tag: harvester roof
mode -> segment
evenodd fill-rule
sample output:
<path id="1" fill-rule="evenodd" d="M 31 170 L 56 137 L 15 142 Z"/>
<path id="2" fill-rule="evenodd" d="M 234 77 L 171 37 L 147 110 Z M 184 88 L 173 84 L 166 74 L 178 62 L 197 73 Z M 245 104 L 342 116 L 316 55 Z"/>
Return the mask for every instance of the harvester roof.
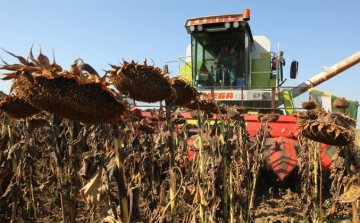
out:
<path id="1" fill-rule="evenodd" d="M 242 27 L 249 30 L 251 29 L 246 21 L 250 20 L 250 10 L 245 8 L 244 13 L 229 14 L 219 15 L 205 16 L 186 19 L 185 24 L 186 29 L 189 34 L 195 31 L 199 31 L 199 32 L 203 31 L 210 32 L 227 31 L 235 28 Z"/>

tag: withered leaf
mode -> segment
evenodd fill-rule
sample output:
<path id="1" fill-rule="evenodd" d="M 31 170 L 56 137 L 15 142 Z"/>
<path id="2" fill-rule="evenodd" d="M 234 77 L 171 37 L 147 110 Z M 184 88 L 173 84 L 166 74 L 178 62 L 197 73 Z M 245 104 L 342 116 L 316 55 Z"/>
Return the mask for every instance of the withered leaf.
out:
<path id="1" fill-rule="evenodd" d="M 318 126 L 318 131 L 320 131 L 324 128 L 325 124 L 324 122 L 320 122 L 320 124 Z"/>
<path id="2" fill-rule="evenodd" d="M 6 49 L 0 48 L 9 54 L 17 58 L 21 63 L 25 65 L 29 65 L 29 62 L 24 58 L 20 56 L 18 56 L 12 53 L 5 50 Z"/>
<path id="3" fill-rule="evenodd" d="M 80 193 L 86 203 L 91 206 L 91 205 L 95 205 L 101 202 L 107 192 L 108 188 L 103 184 L 102 179 L 102 168 L 99 168 L 92 177 L 90 181 L 82 188 L 80 189 Z"/>
<path id="4" fill-rule="evenodd" d="M 41 53 L 41 49 L 40 47 L 40 52 L 38 57 L 38 61 L 41 66 L 42 67 L 46 69 L 50 69 L 50 60 L 47 58 L 49 57 L 47 57 Z"/>
<path id="5" fill-rule="evenodd" d="M 335 133 L 335 138 L 334 136 L 335 140 L 341 133 L 340 129 L 338 128 L 336 128 Z"/>

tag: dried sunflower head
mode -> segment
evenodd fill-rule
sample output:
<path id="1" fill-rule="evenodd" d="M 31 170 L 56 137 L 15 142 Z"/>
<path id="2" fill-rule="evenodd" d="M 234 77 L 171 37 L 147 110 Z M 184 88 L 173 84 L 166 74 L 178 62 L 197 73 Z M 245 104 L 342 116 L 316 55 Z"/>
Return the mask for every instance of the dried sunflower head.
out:
<path id="1" fill-rule="evenodd" d="M 175 100 L 175 104 L 179 106 L 183 106 L 191 102 L 191 101 L 196 99 L 199 95 L 199 94 L 196 89 L 192 87 L 189 83 L 184 80 L 177 77 L 173 77 L 170 81 L 171 86 L 175 89 L 177 95 L 177 99 Z"/>
<path id="2" fill-rule="evenodd" d="M 145 119 L 143 119 L 139 122 L 135 122 L 135 126 L 136 126 L 138 130 L 149 133 L 152 132 L 154 132 L 154 128 L 149 125 L 151 124 L 147 123 Z"/>
<path id="3" fill-rule="evenodd" d="M 237 110 L 229 109 L 227 112 L 227 117 L 230 119 L 236 119 L 240 116 L 239 115 L 236 111 Z"/>
<path id="4" fill-rule="evenodd" d="M 209 118 L 209 119 L 214 117 L 213 113 L 206 111 L 205 110 L 204 115 L 205 117 Z"/>
<path id="5" fill-rule="evenodd" d="M 267 121 L 270 122 L 274 122 L 278 120 L 279 118 L 279 114 L 259 114 L 257 119 L 258 119 L 259 122 L 263 122 Z"/>
<path id="6" fill-rule="evenodd" d="M 331 113 L 326 113 L 322 119 L 318 118 L 321 120 L 326 122 L 330 122 L 343 127 L 348 128 L 349 126 L 350 125 L 355 126 L 357 121 L 357 120 L 350 117 L 351 116 L 346 116 L 342 113 L 336 112 L 329 112 Z"/>
<path id="7" fill-rule="evenodd" d="M 186 120 L 184 116 L 179 113 L 173 113 L 172 116 L 172 122 L 175 124 L 182 124 L 186 123 Z"/>
<path id="8" fill-rule="evenodd" d="M 297 117 L 297 122 L 300 123 L 305 123 L 308 119 L 309 121 L 309 115 L 307 113 L 303 112 L 295 112 L 297 113 L 293 116 Z"/>
<path id="9" fill-rule="evenodd" d="M 164 72 L 159 68 L 152 66 L 148 66 L 146 60 L 141 64 L 135 63 L 134 61 L 130 62 L 124 61 L 122 66 L 110 65 L 114 70 L 107 71 L 110 75 L 109 77 L 113 84 L 115 88 L 123 94 L 135 100 L 151 103 L 154 102 L 165 100 L 165 99 L 170 100 L 174 94 L 169 82 L 169 74 Z"/>
<path id="10" fill-rule="evenodd" d="M 227 109 L 227 114 L 228 118 L 233 119 L 238 119 L 238 117 L 242 115 L 244 113 L 245 109 L 244 107 L 236 106 L 237 105 L 230 107 Z"/>
<path id="11" fill-rule="evenodd" d="M 245 111 L 246 110 L 245 107 L 234 106 L 234 108 L 238 114 L 243 114 Z"/>
<path id="12" fill-rule="evenodd" d="M 29 127 L 35 129 L 46 126 L 50 126 L 50 122 L 47 119 L 43 118 L 39 118 L 33 117 L 28 119 L 27 118 L 27 123 Z"/>
<path id="13" fill-rule="evenodd" d="M 162 121 L 166 121 L 166 114 L 164 113 L 162 113 L 159 118 L 159 115 L 153 115 L 148 118 L 150 121 L 155 122 Z"/>
<path id="14" fill-rule="evenodd" d="M 40 109 L 37 108 L 31 105 L 24 100 L 19 98 L 14 95 L 6 95 L 0 102 L 0 110 L 4 112 L 8 115 L 13 118 L 18 119 L 26 118 L 40 112 Z"/>
<path id="15" fill-rule="evenodd" d="M 317 120 L 312 120 L 299 125 L 299 128 L 301 135 L 305 136 L 305 137 L 315 141 L 331 145 L 338 146 L 344 146 L 349 144 L 353 142 L 352 137 L 351 131 L 341 126 L 339 126 L 333 123 L 325 122 Z"/>
<path id="16" fill-rule="evenodd" d="M 201 110 L 206 112 L 217 113 L 218 113 L 218 111 L 216 107 L 216 102 L 212 99 L 209 98 L 205 99 L 199 99 L 198 101 L 200 109 Z M 189 109 L 196 110 L 196 102 L 197 101 L 193 100 L 192 101 L 184 106 L 184 107 Z M 219 105 L 220 112 L 223 114 L 227 114 L 227 110 L 225 106 L 223 105 Z"/>
<path id="17" fill-rule="evenodd" d="M 54 62 L 50 64 L 49 59 L 40 52 L 40 54 L 36 60 L 30 51 L 30 58 L 33 62 L 29 62 L 21 57 L 11 54 L 19 59 L 21 63 L 12 65 L 6 64 L 0 67 L 0 69 L 13 71 L 8 73 L 4 79 L 13 79 L 13 84 L 12 88 L 15 92 L 17 97 L 25 101 L 35 107 L 68 119 L 83 122 L 89 124 L 114 123 L 122 115 L 127 116 L 128 112 L 127 106 L 127 102 L 121 100 L 119 96 L 107 86 L 111 84 L 105 81 L 106 76 L 101 78 L 96 75 L 82 72 L 82 60 L 78 59 L 71 65 L 70 72 L 61 70 L 62 68 Z"/>
<path id="18" fill-rule="evenodd" d="M 198 116 L 196 111 L 192 111 L 191 113 L 190 111 L 190 116 L 195 119 L 197 119 Z"/>
<path id="19" fill-rule="evenodd" d="M 339 108 L 348 108 L 350 104 L 351 103 L 344 98 L 340 98 L 336 99 L 333 103 L 334 107 Z"/>
<path id="20" fill-rule="evenodd" d="M 314 101 L 310 100 L 307 102 L 302 102 L 302 108 L 305 109 L 315 109 L 316 107 L 316 103 L 315 105 Z"/>

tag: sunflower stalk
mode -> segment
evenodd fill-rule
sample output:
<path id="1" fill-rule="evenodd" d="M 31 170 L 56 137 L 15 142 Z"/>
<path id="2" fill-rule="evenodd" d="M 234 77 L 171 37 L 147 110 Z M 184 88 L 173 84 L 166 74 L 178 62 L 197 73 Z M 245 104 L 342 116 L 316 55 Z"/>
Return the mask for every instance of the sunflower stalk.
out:
<path id="1" fill-rule="evenodd" d="M 240 163 L 242 163 L 244 162 L 243 158 L 243 154 L 246 148 L 245 145 L 244 131 L 246 131 L 245 127 L 244 120 L 243 116 L 239 116 L 238 122 L 239 124 L 239 132 L 238 130 L 239 137 L 238 135 L 239 140 L 240 156 Z M 238 182 L 237 186 L 238 186 L 237 190 L 237 194 L 241 193 L 240 192 L 240 188 L 242 184 L 242 178 L 241 176 L 245 173 L 241 173 L 240 175 L 239 167 L 237 164 L 237 172 L 236 174 Z M 239 205 L 239 222 L 243 222 L 244 217 L 243 214 L 243 206 L 241 205 Z M 248 154 L 248 151 L 247 152 Z"/>
<path id="2" fill-rule="evenodd" d="M 121 134 L 118 132 L 117 125 L 115 125 L 113 133 L 114 135 L 114 142 L 115 158 L 117 169 L 118 174 L 117 175 L 118 190 L 120 203 L 121 214 L 121 218 L 123 222 L 128 222 L 129 218 L 128 204 L 128 200 L 126 194 L 124 197 L 123 193 L 127 191 L 125 183 L 124 162 L 123 152 L 121 142 Z"/>
<path id="3" fill-rule="evenodd" d="M 29 178 L 31 190 L 32 207 L 34 214 L 34 218 L 36 221 L 37 216 L 36 209 L 36 204 L 34 194 L 33 176 L 33 169 L 31 165 L 30 168 L 30 178 Z"/>
<path id="4" fill-rule="evenodd" d="M 151 157 L 151 182 L 155 182 L 154 172 L 155 170 L 155 157 L 154 159 L 155 152 L 153 148 L 150 149 Z M 152 204 L 154 204 L 155 198 L 154 190 L 155 185 L 153 184 L 151 184 L 151 198 Z M 152 143 L 151 144 L 152 146 Z"/>
<path id="5" fill-rule="evenodd" d="M 71 223 L 76 222 L 76 215 L 77 203 L 79 194 L 80 182 L 79 175 L 77 174 L 75 174 L 73 185 L 71 190 L 72 194 L 71 196 L 72 202 L 71 221 Z M 82 158 L 82 149 L 79 147 L 76 148 L 76 152 L 80 158 L 81 156 Z M 86 137 L 87 133 L 87 129 L 85 128 L 84 127 L 84 132 L 82 133 L 82 137 Z M 75 172 L 78 172 L 78 165 L 74 166 L 76 167 Z M 70 132 L 73 134 L 73 131 Z M 72 137 L 73 139 L 73 136 Z"/>
<path id="6" fill-rule="evenodd" d="M 12 129 L 11 121 L 9 117 L 6 117 L 6 123 L 8 130 L 8 132 L 10 140 L 9 143 L 10 141 L 10 147 L 14 145 L 14 137 Z"/>
<path id="7" fill-rule="evenodd" d="M 230 168 L 230 174 L 229 179 L 230 183 L 229 187 L 230 185 L 230 222 L 233 223 L 234 223 L 234 211 L 235 213 L 234 206 L 234 199 L 233 182 L 233 175 L 231 167 Z"/>
<path id="8" fill-rule="evenodd" d="M 59 147 L 60 146 L 56 145 L 56 149 L 55 158 L 57 175 L 59 180 L 58 181 L 58 185 L 59 189 L 60 199 L 62 214 L 63 222 L 67 222 L 67 205 L 66 207 L 63 191 L 63 175 L 64 175 L 59 165 L 58 158 L 59 160 Z"/>
<path id="9" fill-rule="evenodd" d="M 357 208 L 356 201 L 352 201 L 352 206 L 353 220 L 354 223 L 359 223 L 358 216 L 357 218 L 358 214 Z"/>
<path id="10" fill-rule="evenodd" d="M 204 191 L 205 185 L 205 154 L 203 148 L 203 131 L 202 118 L 200 112 L 200 106 L 197 98 L 195 101 L 196 105 L 197 115 L 199 130 L 199 144 L 200 164 L 200 169 L 199 167 L 200 175 L 200 179 L 199 177 L 200 184 L 202 188 L 201 193 Z M 204 208 L 202 203 L 200 201 L 200 210 L 199 208 L 200 214 L 200 218 L 202 223 L 206 222 L 205 221 L 204 214 Z"/>
<path id="11" fill-rule="evenodd" d="M 71 172 L 73 168 L 73 152 L 74 146 L 73 148 L 74 133 L 74 128 L 73 121 L 70 121 L 69 126 L 69 139 L 71 143 L 69 145 L 69 158 L 67 175 L 70 186 L 70 196 L 73 201 L 73 204 L 71 205 L 70 212 L 70 217 L 71 223 L 75 222 L 76 210 L 76 205 L 77 195 L 75 186 L 74 185 L 73 186 L 74 182 L 72 182 Z"/>
<path id="12" fill-rule="evenodd" d="M 36 205 L 34 193 L 33 176 L 33 167 L 34 166 L 30 165 L 30 175 L 29 180 L 31 192 L 32 206 L 32 207 L 34 214 L 34 219 L 36 220 L 37 215 L 36 212 Z M 30 146 L 34 146 L 34 142 L 32 138 L 30 138 L 29 141 Z"/>
<path id="13" fill-rule="evenodd" d="M 170 102 L 166 103 L 166 117 L 168 126 L 169 134 L 169 161 L 170 181 L 170 190 L 171 210 L 171 222 L 176 223 L 178 222 L 177 210 L 176 199 L 175 201 L 176 191 L 176 172 L 174 171 L 175 163 L 174 142 L 172 117 L 171 116 L 171 109 L 172 103 L 176 98 L 175 96 L 175 99 Z"/>
<path id="14" fill-rule="evenodd" d="M 23 177 L 23 169 L 25 153 L 26 145 L 23 145 L 21 151 L 20 157 L 20 161 L 17 167 L 16 175 L 17 173 L 16 180 L 17 188 L 21 188 L 21 181 Z M 17 222 L 16 220 L 17 206 L 19 201 L 19 197 L 18 196 L 14 196 L 13 208 L 12 210 L 11 223 Z"/>
<path id="15" fill-rule="evenodd" d="M 318 199 L 319 194 L 318 189 L 318 178 L 319 170 L 318 172 L 319 166 L 319 160 L 318 156 L 319 152 L 318 143 L 317 143 L 313 141 L 314 149 L 314 154 L 313 152 L 314 160 L 313 159 L 314 167 L 314 200 L 317 201 Z"/>
<path id="16" fill-rule="evenodd" d="M 323 223 L 323 217 L 322 200 L 322 174 L 321 161 L 321 157 L 320 152 L 321 154 L 320 148 L 320 144 L 318 141 L 316 144 L 318 155 L 318 160 L 320 168 L 319 169 L 319 182 L 320 180 L 319 187 L 320 185 L 319 190 L 319 201 L 320 217 L 320 222 Z"/>
<path id="17" fill-rule="evenodd" d="M 227 217 L 227 211 L 228 205 L 227 200 L 228 202 L 227 185 L 227 172 L 226 174 L 227 168 L 226 149 L 225 137 L 223 136 L 225 135 L 224 130 L 224 121 L 219 106 L 216 104 L 218 103 L 214 103 L 218 112 L 220 124 L 220 139 L 222 150 L 222 174 L 223 196 L 222 203 L 223 201 L 223 217 L 226 221 Z"/>
<path id="18" fill-rule="evenodd" d="M 255 146 L 258 152 L 258 156 L 255 160 L 255 171 L 253 174 L 253 183 L 250 195 L 249 209 L 248 212 L 248 221 L 250 218 L 250 213 L 253 206 L 254 201 L 255 193 L 257 182 L 258 177 L 262 159 L 262 151 L 265 146 L 268 123 L 268 119 L 265 124 L 261 123 L 260 131 L 257 134 L 257 138 L 259 143 L 260 141 L 260 145 Z"/>
<path id="19" fill-rule="evenodd" d="M 14 136 L 13 134 L 11 121 L 9 117 L 4 118 L 6 119 L 6 125 L 8 130 L 9 138 L 9 148 L 11 148 L 14 144 Z M 17 171 L 18 161 L 17 159 L 13 159 L 12 162 L 13 173 L 15 174 Z"/>
<path id="20" fill-rule="evenodd" d="M 68 168 L 67 175 L 69 183 L 71 184 L 71 178 L 72 162 L 73 149 L 73 145 L 74 144 L 70 143 L 68 148 L 69 150 L 69 155 Z M 70 121 L 69 131 L 70 137 L 71 138 L 69 138 L 72 143 L 73 139 L 73 123 L 74 122 Z M 73 191 L 70 192 L 73 193 Z"/>
<path id="21" fill-rule="evenodd" d="M 59 127 L 61 121 L 59 117 L 55 115 L 53 115 L 51 121 L 51 131 L 50 133 L 55 144 L 55 155 L 54 159 L 56 168 L 56 174 L 59 180 L 58 181 L 58 187 L 60 196 L 60 200 L 62 215 L 62 220 L 63 222 L 67 222 L 67 214 L 66 216 L 67 208 L 65 202 L 63 191 L 63 173 L 59 165 L 59 161 L 58 163 L 60 151 L 59 146 L 56 139 L 55 135 L 59 135 L 54 133 L 58 132 L 57 131 L 56 127 Z"/>

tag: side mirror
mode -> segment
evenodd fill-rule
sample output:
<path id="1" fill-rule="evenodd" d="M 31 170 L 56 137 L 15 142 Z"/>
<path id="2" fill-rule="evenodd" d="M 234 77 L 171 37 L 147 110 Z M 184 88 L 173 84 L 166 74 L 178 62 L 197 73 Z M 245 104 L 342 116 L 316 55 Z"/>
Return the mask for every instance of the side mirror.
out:
<path id="1" fill-rule="evenodd" d="M 163 71 L 167 73 L 169 73 L 168 65 L 166 63 L 163 67 Z"/>
<path id="2" fill-rule="evenodd" d="M 299 63 L 297 61 L 293 61 L 291 64 L 290 73 L 290 78 L 292 79 L 296 79 L 297 77 L 298 71 L 298 67 Z"/>

